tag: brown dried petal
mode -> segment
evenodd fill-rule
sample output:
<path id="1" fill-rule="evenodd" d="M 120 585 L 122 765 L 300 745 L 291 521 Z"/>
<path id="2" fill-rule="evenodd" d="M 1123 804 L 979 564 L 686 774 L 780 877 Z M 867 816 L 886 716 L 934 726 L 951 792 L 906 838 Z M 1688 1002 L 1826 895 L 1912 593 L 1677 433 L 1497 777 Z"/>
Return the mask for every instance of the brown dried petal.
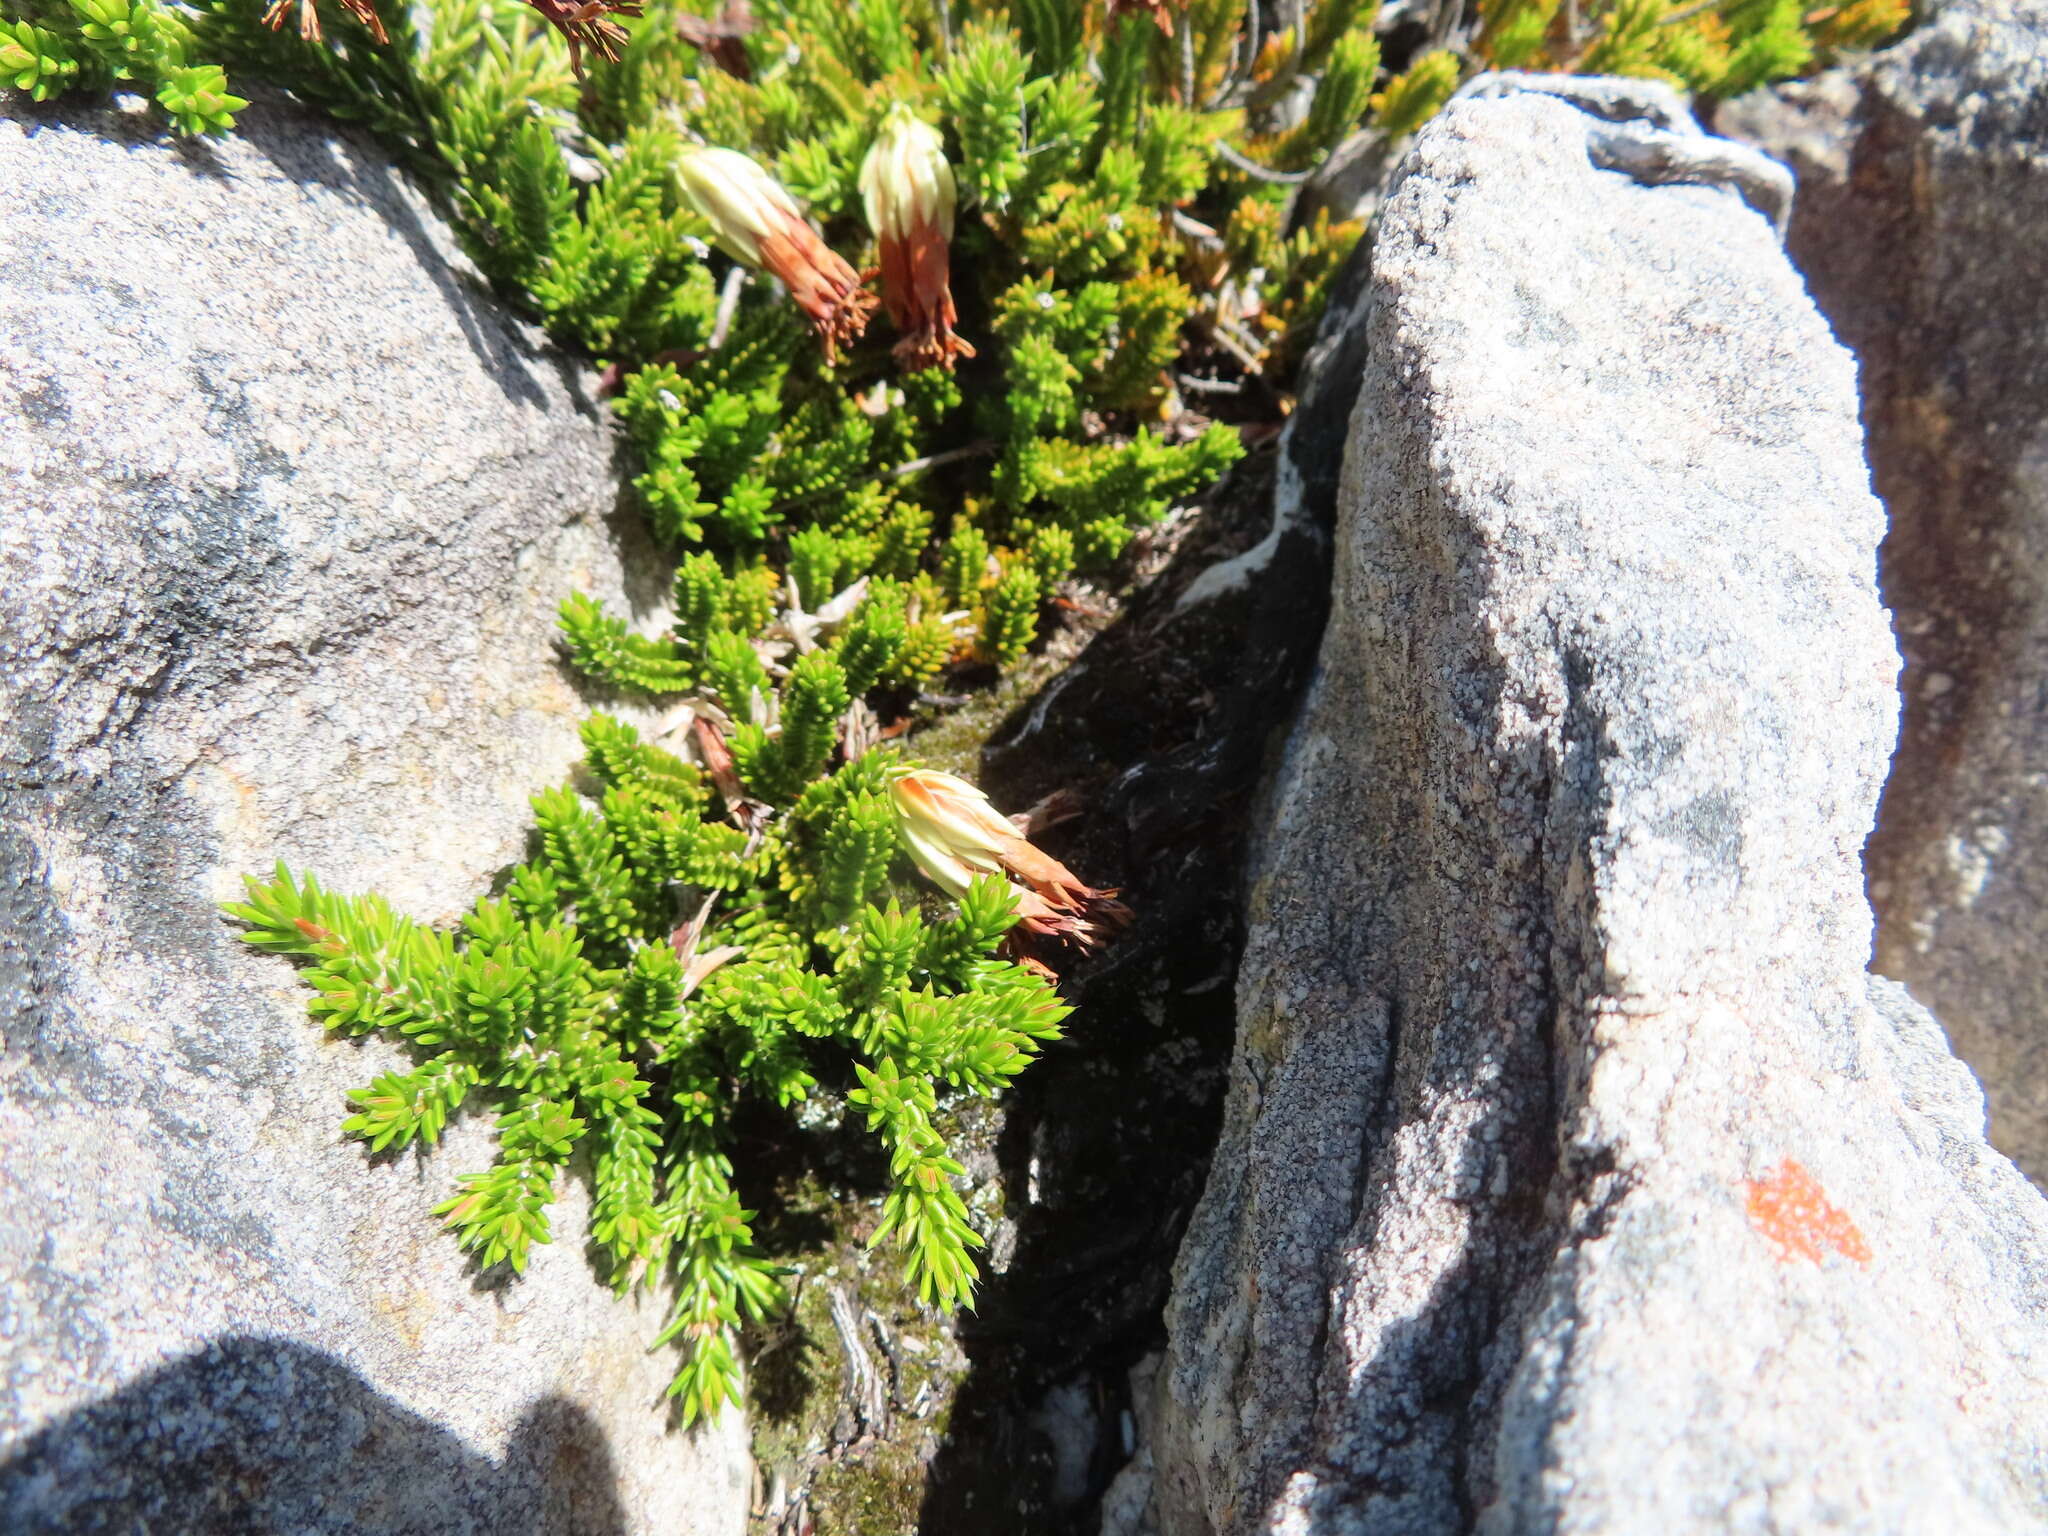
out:
<path id="1" fill-rule="evenodd" d="M 864 332 L 878 300 L 861 286 L 863 277 L 824 243 L 806 221 L 793 215 L 759 241 L 761 265 L 783 282 L 819 337 L 827 362 L 835 361 L 838 347 L 856 341 Z"/>

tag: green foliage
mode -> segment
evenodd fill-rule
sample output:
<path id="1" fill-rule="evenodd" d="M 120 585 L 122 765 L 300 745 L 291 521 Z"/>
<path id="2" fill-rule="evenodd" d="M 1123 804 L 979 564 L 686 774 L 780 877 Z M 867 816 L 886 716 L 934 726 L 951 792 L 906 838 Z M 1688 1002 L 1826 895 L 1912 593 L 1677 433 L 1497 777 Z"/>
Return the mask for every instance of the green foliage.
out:
<path id="1" fill-rule="evenodd" d="M 1303 68 L 1312 72 L 1323 70 L 1340 43 L 1357 34 L 1369 36 L 1378 7 L 1377 0 L 1324 0 L 1310 8 L 1301 62 Z"/>
<path id="2" fill-rule="evenodd" d="M 178 131 L 192 135 L 224 132 L 233 126 L 234 114 L 249 103 L 231 92 L 221 66 L 194 58 L 192 29 L 185 12 L 156 0 L 7 0 L 0 4 L 0 80 L 40 102 L 73 87 L 104 89 L 117 82 L 130 81 L 152 94 Z"/>
<path id="3" fill-rule="evenodd" d="M 1038 609 L 1043 593 L 1041 577 L 1031 564 L 1021 559 L 1006 569 L 990 588 L 984 604 L 980 651 L 998 666 L 1010 667 L 1021 659 L 1037 632 Z"/>
<path id="4" fill-rule="evenodd" d="M 1372 99 L 1375 126 L 1392 137 L 1412 132 L 1450 97 L 1459 80 L 1459 60 L 1451 51 L 1441 50 L 1422 55 Z"/>
<path id="5" fill-rule="evenodd" d="M 1835 9 L 1810 10 L 1795 0 L 1730 0 L 1704 7 L 1681 0 L 1609 0 L 1584 10 L 1576 38 L 1557 26 L 1558 0 L 1481 0 L 1482 26 L 1473 44 L 1480 59 L 1493 67 L 1571 70 L 1657 78 L 1704 97 L 1727 98 L 1800 73 L 1839 50 L 1872 46 L 1906 23 L 1907 0 L 1859 0 Z"/>
<path id="6" fill-rule="evenodd" d="M 691 662 L 668 638 L 650 638 L 631 633 L 624 622 L 606 613 L 599 604 L 580 594 L 571 594 L 563 603 L 560 614 L 565 646 L 578 670 L 613 687 L 632 694 L 655 695 L 679 691 L 690 686 L 696 674 Z"/>
<path id="7" fill-rule="evenodd" d="M 736 1327 L 776 1306 L 780 1288 L 730 1184 L 725 1107 L 736 1090 L 792 1105 L 815 1088 L 825 1043 L 853 1056 L 848 1102 L 865 1113 L 891 1154 L 893 1183 L 882 1228 L 904 1251 L 908 1276 L 933 1301 L 965 1301 L 980 1243 L 952 1181 L 961 1175 L 930 1122 L 940 1091 L 992 1095 L 1056 1034 L 1065 1009 L 1041 977 L 992 953 L 1014 919 L 1014 896 L 1000 879 L 973 888 L 952 917 L 928 918 L 883 900 L 896 847 L 884 758 L 873 754 L 820 776 L 846 696 L 839 664 L 815 651 L 793 668 L 779 736 L 764 740 L 745 773 L 748 791 L 784 807 L 749 838 L 695 768 L 601 714 L 583 732 L 598 803 L 564 787 L 535 796 L 539 852 L 449 934 L 396 917 L 377 897 L 343 898 L 281 868 L 230 910 L 251 946 L 302 960 L 320 1021 L 342 1034 L 386 1032 L 410 1045 L 417 1063 L 354 1092 L 345 1129 L 374 1149 L 437 1142 L 450 1117 L 474 1102 L 496 1113 L 499 1152 L 488 1168 L 464 1175 L 437 1213 L 481 1263 L 524 1268 L 534 1245 L 550 1240 L 548 1211 L 578 1144 L 591 1145 L 592 1233 L 619 1288 L 673 1279 L 677 1309 L 656 1343 L 677 1343 L 685 1356 L 672 1388 L 690 1419 L 737 1393 Z M 709 913 L 693 939 L 678 939 L 710 894 Z M 735 956 L 705 977 L 703 959 Z"/>
<path id="8" fill-rule="evenodd" d="M 1003 211 L 1023 170 L 1023 138 L 1027 80 L 1031 63 L 1014 31 L 977 23 L 957 41 L 952 60 L 941 79 L 941 92 L 959 138 L 963 153 L 957 174 L 963 194 L 997 212 Z"/>
<path id="9" fill-rule="evenodd" d="M 246 100 L 229 92 L 224 72 L 215 64 L 190 65 L 165 68 L 154 98 L 182 131 L 192 135 L 225 131 L 233 126 L 233 113 L 249 104 Z"/>
<path id="10" fill-rule="evenodd" d="M 1373 98 L 1373 85 L 1379 71 L 1381 54 L 1379 42 L 1369 31 L 1347 31 L 1335 39 L 1329 51 L 1323 74 L 1302 124 L 1282 141 L 1274 156 L 1275 165 L 1284 170 L 1304 169 L 1338 145 L 1362 121 Z M 1388 121 L 1383 107 L 1378 125 L 1389 132 L 1406 131 Z"/>
<path id="11" fill-rule="evenodd" d="M 56 31 L 38 27 L 23 19 L 0 25 L 0 74 L 12 88 L 29 93 L 34 101 L 44 101 L 77 82 L 82 66 L 76 50 Z"/>
<path id="12" fill-rule="evenodd" d="M 526 1265 L 569 1171 L 591 1184 L 591 1239 L 617 1286 L 673 1284 L 676 1308 L 658 1340 L 682 1351 L 673 1389 L 687 1419 L 713 1411 L 737 1390 L 736 1329 L 779 1305 L 775 1266 L 755 1249 L 730 1162 L 734 1101 L 748 1096 L 787 1108 L 829 1085 L 881 1140 L 892 1171 L 880 1225 L 928 1302 L 966 1302 L 979 1246 L 939 1124 L 946 1094 L 994 1094 L 1055 1034 L 1064 1009 L 1040 977 L 994 952 L 1015 918 L 1011 888 L 983 881 L 947 913 L 906 908 L 897 887 L 897 831 L 876 731 L 1022 660 L 1075 582 L 1106 579 L 1138 531 L 1209 487 L 1244 452 L 1239 426 L 1270 428 L 1358 223 L 1295 215 L 1294 184 L 1356 133 L 1412 133 L 1477 65 L 1650 74 L 1723 96 L 1879 39 L 1903 20 L 1903 0 L 1860 0 L 1809 15 L 1788 0 L 1582 0 L 1484 0 L 1425 53 L 1377 36 L 1373 0 L 1319 0 L 1290 12 L 1237 0 L 1176 0 L 1155 20 L 1056 0 L 753 0 L 750 29 L 712 41 L 711 0 L 651 0 L 609 58 L 584 34 L 580 61 L 526 0 L 338 4 L 319 37 L 268 25 L 261 0 L 0 0 L 0 78 L 35 97 L 136 81 L 185 133 L 224 130 L 241 106 L 223 71 L 279 86 L 380 136 L 434 198 L 480 272 L 555 339 L 604 365 L 639 510 L 674 566 L 672 617 L 657 634 L 573 593 L 561 603 L 562 645 L 576 670 L 620 694 L 664 704 L 659 741 L 601 713 L 584 726 L 585 776 L 535 796 L 533 855 L 448 933 L 281 870 L 232 910 L 252 944 L 304 962 L 314 1016 L 335 1032 L 398 1037 L 415 1059 L 351 1094 L 344 1128 L 375 1151 L 432 1143 L 465 1110 L 496 1117 L 498 1156 L 460 1179 L 439 1214 L 481 1264 Z M 822 247 L 857 271 L 880 263 L 860 174 L 880 122 L 900 102 L 938 127 L 958 187 L 947 303 L 974 355 L 940 367 L 914 345 L 893 365 L 887 321 L 825 362 L 794 302 L 817 284 L 801 263 L 757 273 L 716 252 L 746 249 L 685 199 L 675 167 L 699 143 L 746 151 L 801 201 Z"/>
<path id="13" fill-rule="evenodd" d="M 1561 0 L 1480 0 L 1483 29 L 1479 41 L 1491 62 L 1500 69 L 1522 69 L 1537 59 L 1542 49 Z"/>

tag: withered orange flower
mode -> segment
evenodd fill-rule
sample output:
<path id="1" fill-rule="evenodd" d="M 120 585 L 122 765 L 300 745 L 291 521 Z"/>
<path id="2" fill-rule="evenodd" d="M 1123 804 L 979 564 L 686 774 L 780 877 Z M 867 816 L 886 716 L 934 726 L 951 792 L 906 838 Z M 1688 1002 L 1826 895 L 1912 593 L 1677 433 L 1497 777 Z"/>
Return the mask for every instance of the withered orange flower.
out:
<path id="1" fill-rule="evenodd" d="M 679 185 L 691 204 L 712 226 L 719 245 L 741 263 L 767 271 L 781 280 L 820 338 L 828 362 L 835 358 L 837 347 L 862 335 L 877 301 L 861 287 L 861 275 L 820 240 L 787 192 L 747 156 L 725 148 L 695 148 L 685 151 L 676 168 Z"/>
<path id="2" fill-rule="evenodd" d="M 619 61 L 621 46 L 629 39 L 626 29 L 609 18 L 614 15 L 637 17 L 644 11 L 638 0 L 584 0 L 580 3 L 565 3 L 561 0 L 527 0 L 537 13 L 564 36 L 568 46 L 572 71 L 579 80 L 583 77 L 582 50 L 586 46 L 609 62 Z"/>
<path id="3" fill-rule="evenodd" d="M 379 45 L 389 44 L 388 33 L 370 0 L 341 0 L 344 9 L 367 29 Z M 310 42 L 318 42 L 323 35 L 314 0 L 298 0 L 299 22 L 298 30 L 301 37 Z M 292 0 L 274 0 L 263 15 L 263 22 L 273 30 L 279 30 L 291 8 Z"/>
<path id="4" fill-rule="evenodd" d="M 1029 934 L 1068 941 L 1085 950 L 1129 920 L 1129 910 L 1112 899 L 1115 893 L 1092 888 L 1025 838 L 974 786 L 949 773 L 909 768 L 893 776 L 890 791 L 900 839 L 921 871 L 952 896 L 963 896 L 977 876 L 1001 875 L 1016 887 L 1020 927 Z"/>
<path id="5" fill-rule="evenodd" d="M 685 13 L 676 16 L 675 25 L 683 41 L 701 51 L 726 73 L 742 80 L 751 80 L 751 68 L 741 39 L 756 29 L 748 0 L 728 0 L 716 19 Z"/>
<path id="6" fill-rule="evenodd" d="M 975 355 L 973 349 L 952 331 L 957 317 L 949 282 L 949 245 L 953 232 L 958 189 L 939 133 L 900 102 L 891 108 L 861 168 L 860 183 L 869 223 L 880 245 L 883 304 L 902 336 L 892 353 L 906 370 L 953 366 L 956 357 Z"/>

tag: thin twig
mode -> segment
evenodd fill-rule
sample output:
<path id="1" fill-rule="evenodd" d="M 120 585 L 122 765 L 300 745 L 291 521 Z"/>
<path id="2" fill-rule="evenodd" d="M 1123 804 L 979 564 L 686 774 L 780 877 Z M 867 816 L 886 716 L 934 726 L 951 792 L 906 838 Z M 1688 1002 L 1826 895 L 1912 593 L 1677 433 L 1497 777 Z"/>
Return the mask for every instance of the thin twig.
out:
<path id="1" fill-rule="evenodd" d="M 1196 393 L 1234 395 L 1243 393 L 1245 386 L 1244 379 L 1207 379 L 1181 374 L 1176 376 L 1178 385 L 1181 389 Z"/>
<path id="2" fill-rule="evenodd" d="M 1247 158 L 1221 139 L 1211 140 L 1211 146 L 1214 151 L 1239 169 L 1259 179 L 1277 184 L 1292 185 L 1305 181 L 1311 173 L 1307 171 L 1297 172 L 1282 172 L 1261 165 Z"/>
<path id="3" fill-rule="evenodd" d="M 899 479 L 949 463 L 987 455 L 996 451 L 998 443 L 985 440 L 907 462 L 882 472 L 880 478 Z"/>
<path id="4" fill-rule="evenodd" d="M 1222 80 L 1217 89 L 1202 104 L 1201 111 L 1208 112 L 1222 110 L 1226 103 L 1235 99 L 1245 67 L 1243 60 L 1246 49 L 1246 39 L 1240 32 L 1233 41 Z"/>
<path id="5" fill-rule="evenodd" d="M 724 280 L 708 344 L 708 350 L 715 351 L 721 348 L 727 338 L 747 276 L 746 268 L 734 265 Z"/>
<path id="6" fill-rule="evenodd" d="M 1204 326 L 1211 339 L 1231 355 L 1253 376 L 1263 378 L 1262 365 L 1255 353 L 1248 349 L 1239 341 L 1227 334 L 1219 321 L 1209 318 Z"/>
<path id="7" fill-rule="evenodd" d="M 1207 250 L 1218 251 L 1224 249 L 1224 240 L 1215 228 L 1194 219 L 1177 208 L 1171 211 L 1171 221 L 1176 231 Z"/>
<path id="8" fill-rule="evenodd" d="M 1289 56 L 1275 71 L 1271 78 L 1251 91 L 1244 102 L 1248 110 L 1257 112 L 1275 105 L 1298 83 L 1305 60 L 1308 20 L 1299 1 L 1275 0 L 1280 24 L 1274 35 L 1284 35 L 1292 38 Z M 1256 54 L 1247 69 L 1247 81 L 1256 67 Z"/>
<path id="9" fill-rule="evenodd" d="M 1260 46 L 1263 21 L 1259 6 L 1259 0 L 1248 0 L 1244 38 L 1245 42 L 1243 58 L 1240 67 L 1242 76 L 1233 79 L 1233 86 L 1250 83 L 1254 75 Z"/>

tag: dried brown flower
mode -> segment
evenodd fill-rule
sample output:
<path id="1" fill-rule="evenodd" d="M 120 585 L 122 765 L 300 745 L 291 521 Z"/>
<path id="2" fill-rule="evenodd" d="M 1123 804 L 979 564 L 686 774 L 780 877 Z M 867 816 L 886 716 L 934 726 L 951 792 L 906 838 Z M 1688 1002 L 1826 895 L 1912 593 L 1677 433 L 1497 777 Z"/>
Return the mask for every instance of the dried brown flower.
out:
<path id="1" fill-rule="evenodd" d="M 998 814 L 978 788 L 953 775 L 926 769 L 906 769 L 894 776 L 890 788 L 900 839 L 921 871 L 953 896 L 963 895 L 977 876 L 999 874 L 1008 878 L 1016 889 L 1020 928 L 1027 934 L 1066 941 L 1085 951 L 1129 921 L 1129 910 L 1113 899 L 1115 892 L 1094 889 L 1026 839 L 1009 820 Z"/>
<path id="2" fill-rule="evenodd" d="M 369 0 L 339 0 L 345 10 L 368 30 L 379 45 L 388 44 L 388 35 L 380 17 Z M 298 31 L 303 39 L 313 42 L 321 41 L 322 31 L 314 0 L 297 0 L 299 17 Z M 274 0 L 263 15 L 263 22 L 273 30 L 280 30 L 294 0 Z"/>
<path id="3" fill-rule="evenodd" d="M 565 3 L 561 0 L 527 0 L 537 13 L 564 36 L 568 46 L 572 71 L 580 80 L 583 76 L 582 51 L 586 46 L 609 62 L 617 62 L 628 33 L 612 16 L 639 17 L 644 10 L 638 0 L 583 0 L 579 3 Z"/>

